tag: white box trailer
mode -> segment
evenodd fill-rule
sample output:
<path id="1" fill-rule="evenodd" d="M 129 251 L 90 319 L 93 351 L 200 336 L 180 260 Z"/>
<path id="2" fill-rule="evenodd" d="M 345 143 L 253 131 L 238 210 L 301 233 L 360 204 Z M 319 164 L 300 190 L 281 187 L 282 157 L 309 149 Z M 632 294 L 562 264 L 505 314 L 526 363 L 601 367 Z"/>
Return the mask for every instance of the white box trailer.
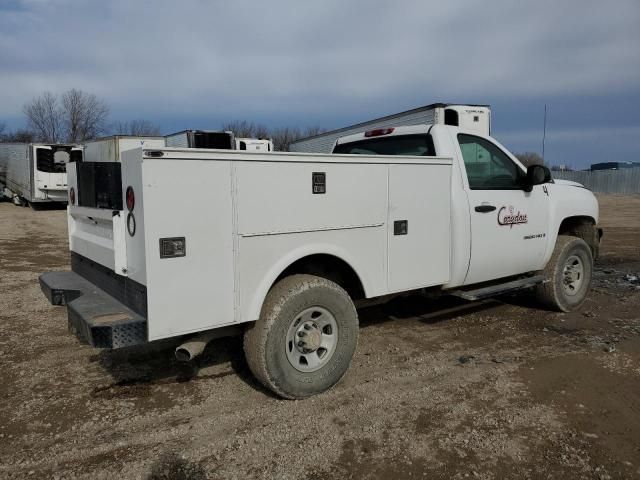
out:
<path id="1" fill-rule="evenodd" d="M 491 135 L 491 109 L 489 105 L 468 105 L 441 103 L 436 103 L 425 106 L 375 119 L 301 139 L 292 142 L 288 148 L 291 152 L 331 153 L 338 138 L 379 128 L 417 125 L 422 124 L 447 125 L 456 126 L 466 130 L 476 132 L 482 135 Z"/>
<path id="2" fill-rule="evenodd" d="M 51 202 L 67 202 L 67 165 L 71 162 L 82 160 L 82 147 L 77 145 L 54 144 L 16 143 L 5 143 L 0 145 L 0 165 L 4 171 L 4 195 L 13 199 L 15 203 L 22 203 L 27 202 L 31 204 Z"/>
<path id="3" fill-rule="evenodd" d="M 221 149 L 230 150 L 235 148 L 234 134 L 230 131 L 200 130 L 186 130 L 170 134 L 165 136 L 166 147 L 187 148 Z"/>
<path id="4" fill-rule="evenodd" d="M 117 135 L 97 139 L 90 141 L 84 143 L 84 160 L 90 162 L 120 162 L 122 152 L 132 149 L 139 148 L 161 148 L 165 146 L 165 136 L 143 136 Z"/>

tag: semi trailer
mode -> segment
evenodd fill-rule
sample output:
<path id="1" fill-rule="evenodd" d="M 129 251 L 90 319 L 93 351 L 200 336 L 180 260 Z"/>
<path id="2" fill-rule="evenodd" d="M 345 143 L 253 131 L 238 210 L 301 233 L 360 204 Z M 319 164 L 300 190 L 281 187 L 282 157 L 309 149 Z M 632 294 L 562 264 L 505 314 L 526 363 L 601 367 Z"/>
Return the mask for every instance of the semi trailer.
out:
<path id="1" fill-rule="evenodd" d="M 242 138 L 236 137 L 232 131 L 198 130 L 184 130 L 166 136 L 166 147 L 193 148 L 243 150 L 257 152 L 268 152 L 273 150 L 273 143 L 270 139 Z"/>
<path id="2" fill-rule="evenodd" d="M 430 124 L 439 124 L 455 126 L 484 135 L 491 135 L 491 109 L 489 105 L 479 105 L 443 103 L 436 103 L 370 120 L 360 123 L 296 140 L 290 144 L 289 150 L 296 152 L 330 153 L 338 139 L 350 135 L 381 128 L 392 128 L 403 126 Z"/>
<path id="3" fill-rule="evenodd" d="M 200 130 L 185 130 L 167 135 L 165 139 L 167 147 L 188 148 L 221 149 L 235 149 L 234 133 L 230 131 Z"/>
<path id="4" fill-rule="evenodd" d="M 0 144 L 0 170 L 5 170 L 1 181 L 0 192 L 17 204 L 23 205 L 53 202 L 67 202 L 67 175 L 66 171 L 68 163 L 82 160 L 82 147 L 77 145 L 57 144 L 11 143 Z"/>
<path id="5" fill-rule="evenodd" d="M 598 203 L 593 193 L 578 184 L 552 179 L 548 168 L 538 165 L 525 168 L 505 147 L 488 135 L 449 125 L 417 125 L 374 129 L 337 139 L 334 155 L 174 148 L 140 148 L 123 152 L 122 163 L 90 162 L 70 163 L 68 216 L 71 271 L 47 272 L 40 276 L 41 289 L 53 305 L 67 305 L 69 325 L 79 338 L 97 348 L 121 348 L 173 337 L 186 340 L 175 352 L 184 359 L 196 356 L 211 338 L 235 334 L 244 335 L 244 351 L 250 369 L 262 384 L 284 398 L 303 398 L 326 391 L 344 377 L 359 339 L 357 304 L 415 292 L 457 296 L 471 301 L 521 289 L 533 289 L 542 305 L 565 312 L 580 307 L 588 292 L 602 232 L 598 227 Z M 108 169 L 119 182 L 96 182 L 95 168 Z M 186 194 L 172 195 L 178 189 Z"/>

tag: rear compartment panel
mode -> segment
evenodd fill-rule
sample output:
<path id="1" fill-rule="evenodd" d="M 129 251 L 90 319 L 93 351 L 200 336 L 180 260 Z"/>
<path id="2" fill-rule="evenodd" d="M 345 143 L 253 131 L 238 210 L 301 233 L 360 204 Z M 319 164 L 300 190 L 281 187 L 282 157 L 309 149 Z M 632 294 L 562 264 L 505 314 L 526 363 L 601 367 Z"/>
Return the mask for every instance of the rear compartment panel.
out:
<path id="1" fill-rule="evenodd" d="M 142 161 L 144 212 L 144 230 L 146 238 L 146 262 L 149 314 L 148 333 L 151 340 L 217 327 L 234 321 L 234 263 L 233 240 L 233 210 L 231 188 L 231 161 L 179 160 L 179 170 L 175 161 L 163 158 Z M 159 239 L 183 236 L 186 240 L 186 255 L 178 258 L 160 258 Z"/>

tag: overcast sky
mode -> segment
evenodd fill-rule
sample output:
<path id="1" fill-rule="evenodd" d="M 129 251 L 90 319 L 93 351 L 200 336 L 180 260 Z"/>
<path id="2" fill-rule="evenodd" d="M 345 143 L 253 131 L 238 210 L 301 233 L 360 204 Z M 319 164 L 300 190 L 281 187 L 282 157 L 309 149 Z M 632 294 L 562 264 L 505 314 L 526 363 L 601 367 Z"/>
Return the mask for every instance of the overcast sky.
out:
<path id="1" fill-rule="evenodd" d="M 317 126 L 335 128 L 435 102 L 486 103 L 493 105 L 493 136 L 515 151 L 541 151 L 544 103 L 549 107 L 546 152 L 547 162 L 582 167 L 598 161 L 640 161 L 640 2 L 636 0 L 471 1 L 283 0 L 260 1 L 170 0 L 141 1 L 129 0 L 0 0 L 0 120 L 12 128 L 23 127 L 22 105 L 47 89 L 55 93 L 75 87 L 98 95 L 110 104 L 112 121 L 144 118 L 159 124 L 166 133 L 186 128 L 219 128 L 223 121 L 244 119 L 272 126 Z"/>

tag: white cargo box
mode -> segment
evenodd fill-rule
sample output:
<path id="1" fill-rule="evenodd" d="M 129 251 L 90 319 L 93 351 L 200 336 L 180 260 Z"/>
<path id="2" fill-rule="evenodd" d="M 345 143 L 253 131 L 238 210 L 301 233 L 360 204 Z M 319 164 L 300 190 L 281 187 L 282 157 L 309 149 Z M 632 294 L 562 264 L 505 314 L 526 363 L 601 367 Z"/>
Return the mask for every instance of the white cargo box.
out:
<path id="1" fill-rule="evenodd" d="M 98 139 L 84 143 L 84 161 L 91 162 L 120 162 L 122 152 L 132 149 L 139 148 L 160 148 L 165 146 L 165 138 L 162 136 L 138 136 L 118 135 Z"/>
<path id="2" fill-rule="evenodd" d="M 257 319 L 266 294 L 285 267 L 311 254 L 331 255 L 349 264 L 358 273 L 366 297 L 443 284 L 449 280 L 451 159 L 438 157 L 391 157 L 356 155 L 304 155 L 166 148 L 151 150 L 135 149 L 123 153 L 122 172 L 123 190 L 130 186 L 135 193 L 135 207 L 129 220 L 126 212 L 116 217 L 108 210 L 102 219 L 93 208 L 70 207 L 70 249 L 143 286 L 147 293 L 148 341 Z M 160 250 L 164 240 L 184 238 L 185 256 L 164 259 Z M 75 168 L 70 169 L 71 185 L 76 185 Z M 424 255 L 425 251 L 439 252 L 435 255 Z"/>

